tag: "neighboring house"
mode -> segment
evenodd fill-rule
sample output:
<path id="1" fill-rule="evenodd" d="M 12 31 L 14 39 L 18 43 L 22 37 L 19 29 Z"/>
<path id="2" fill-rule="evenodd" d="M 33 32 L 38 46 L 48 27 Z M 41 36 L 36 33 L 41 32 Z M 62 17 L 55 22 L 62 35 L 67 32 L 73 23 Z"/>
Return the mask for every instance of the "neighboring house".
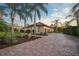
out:
<path id="1" fill-rule="evenodd" d="M 76 20 L 72 19 L 69 23 L 69 26 L 77 26 L 77 24 Z"/>
<path id="2" fill-rule="evenodd" d="M 23 27 L 16 24 L 14 24 L 14 30 L 19 32 L 22 28 Z M 10 30 L 11 30 L 12 25 L 9 23 L 7 25 Z"/>
<path id="3" fill-rule="evenodd" d="M 36 23 L 36 32 L 53 32 L 53 28 L 41 22 L 37 22 L 39 23 Z M 27 25 L 29 26 L 25 27 L 26 30 L 30 30 L 33 31 L 34 29 L 34 24 L 30 25 Z M 23 29 L 24 29 L 24 28 L 23 27 Z"/>
<path id="4" fill-rule="evenodd" d="M 71 26 L 77 26 L 77 23 L 75 19 L 72 19 L 66 23 L 68 24 L 66 25 Z"/>

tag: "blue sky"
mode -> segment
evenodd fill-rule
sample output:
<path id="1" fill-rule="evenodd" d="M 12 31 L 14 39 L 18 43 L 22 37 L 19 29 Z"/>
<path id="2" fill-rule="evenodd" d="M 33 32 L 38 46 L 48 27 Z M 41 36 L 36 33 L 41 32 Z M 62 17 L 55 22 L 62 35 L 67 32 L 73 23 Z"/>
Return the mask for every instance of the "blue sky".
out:
<path id="1" fill-rule="evenodd" d="M 67 20 L 68 19 L 64 19 L 65 17 L 66 16 L 71 13 L 70 12 L 71 8 L 76 4 L 70 3 L 50 3 L 45 7 L 47 7 L 48 13 L 48 15 L 47 15 L 42 12 L 41 13 L 41 20 L 38 20 L 38 17 L 37 20 L 38 23 L 39 21 L 44 23 L 48 25 L 52 24 L 51 23 L 51 21 L 53 21 L 57 19 L 59 19 L 61 23 L 62 22 L 63 22 Z M 16 16 L 15 20 L 15 24 L 18 24 L 23 26 L 23 21 L 20 22 L 19 17 L 20 16 Z M 10 18 L 8 17 L 2 17 L 6 19 L 4 20 L 8 22 L 11 23 L 10 20 Z M 34 23 L 33 22 L 32 23 L 29 19 L 27 23 L 28 24 Z"/>

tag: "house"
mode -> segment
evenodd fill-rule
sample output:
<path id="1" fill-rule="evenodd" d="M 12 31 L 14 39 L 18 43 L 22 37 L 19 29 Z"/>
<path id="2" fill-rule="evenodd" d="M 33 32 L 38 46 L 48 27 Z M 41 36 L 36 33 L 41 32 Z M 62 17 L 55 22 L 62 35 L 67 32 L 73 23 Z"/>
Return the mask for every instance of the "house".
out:
<path id="1" fill-rule="evenodd" d="M 17 24 L 12 25 L 14 26 L 14 31 L 18 31 L 19 32 L 22 28 L 22 26 L 20 26 Z M 11 23 L 8 23 L 7 25 L 10 31 L 11 31 L 11 27 L 12 27 Z"/>
<path id="2" fill-rule="evenodd" d="M 71 19 L 69 22 L 69 26 L 77 26 L 77 21 L 75 19 Z"/>
<path id="3" fill-rule="evenodd" d="M 74 19 L 69 20 L 71 21 L 66 21 L 66 24 L 69 26 L 77 26 L 77 21 Z"/>
<path id="4" fill-rule="evenodd" d="M 37 22 L 39 23 L 36 23 L 36 32 L 53 32 L 53 28 L 41 22 Z M 34 29 L 34 24 L 30 24 L 32 25 L 28 25 L 27 27 L 23 28 L 24 29 L 33 31 Z"/>

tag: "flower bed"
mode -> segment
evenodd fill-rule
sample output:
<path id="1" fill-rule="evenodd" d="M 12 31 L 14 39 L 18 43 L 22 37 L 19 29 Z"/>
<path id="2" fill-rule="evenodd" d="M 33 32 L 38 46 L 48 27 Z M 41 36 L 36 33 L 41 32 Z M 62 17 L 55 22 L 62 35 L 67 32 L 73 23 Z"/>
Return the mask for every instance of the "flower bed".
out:
<path id="1" fill-rule="evenodd" d="M 28 41 L 31 41 L 42 37 L 35 37 L 35 36 L 32 36 L 29 39 L 27 35 L 23 36 L 23 37 L 20 37 L 20 35 L 19 36 L 17 35 L 18 37 L 16 39 L 13 39 L 13 41 L 9 41 L 8 43 L 10 43 L 10 44 L 6 44 L 6 43 L 0 42 L 0 49 L 16 45 L 18 44 L 21 44 L 21 43 L 28 42 Z M 6 38 L 7 41 L 8 39 Z M 11 44 L 11 42 L 13 43 Z M 21 34 L 19 33 L 19 34 Z M 11 40 L 11 39 L 10 39 Z M 14 43 L 14 44 L 13 44 Z"/>

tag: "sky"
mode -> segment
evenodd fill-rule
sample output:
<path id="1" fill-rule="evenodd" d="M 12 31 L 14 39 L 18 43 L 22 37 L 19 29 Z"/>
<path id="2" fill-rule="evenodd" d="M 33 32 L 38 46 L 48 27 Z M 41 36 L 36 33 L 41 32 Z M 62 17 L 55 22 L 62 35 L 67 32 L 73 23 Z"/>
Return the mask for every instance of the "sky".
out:
<path id="1" fill-rule="evenodd" d="M 59 3 L 52 3 L 54 4 L 49 4 L 47 8 L 49 13 L 48 16 L 44 17 L 46 18 L 42 17 L 41 21 L 44 20 L 43 22 L 49 25 L 51 24 L 51 21 L 53 21 L 57 19 L 59 19 L 59 21 L 63 23 L 65 21 L 67 21 L 71 19 L 69 18 L 70 19 L 65 19 L 66 16 L 72 13 L 70 11 L 75 4 L 71 3 L 66 3 L 68 4 L 64 3 L 65 4 Z"/>
<path id="2" fill-rule="evenodd" d="M 65 19 L 66 16 L 70 14 L 70 12 L 71 8 L 76 4 L 73 3 L 50 3 L 45 7 L 47 7 L 48 13 L 48 15 L 44 14 L 46 13 L 41 12 L 41 19 L 39 21 L 38 17 L 36 21 L 39 22 L 41 22 L 47 24 L 47 25 L 51 25 L 52 21 L 56 20 L 57 18 L 60 22 L 64 23 L 62 22 L 70 20 L 70 17 L 69 19 Z M 14 22 L 16 24 L 23 26 L 24 22 L 25 21 L 20 21 L 19 16 L 17 15 Z M 4 21 L 11 23 L 11 21 L 9 17 L 2 17 L 6 20 Z M 31 24 L 34 23 L 30 21 L 30 18 L 27 22 L 27 24 Z"/>

